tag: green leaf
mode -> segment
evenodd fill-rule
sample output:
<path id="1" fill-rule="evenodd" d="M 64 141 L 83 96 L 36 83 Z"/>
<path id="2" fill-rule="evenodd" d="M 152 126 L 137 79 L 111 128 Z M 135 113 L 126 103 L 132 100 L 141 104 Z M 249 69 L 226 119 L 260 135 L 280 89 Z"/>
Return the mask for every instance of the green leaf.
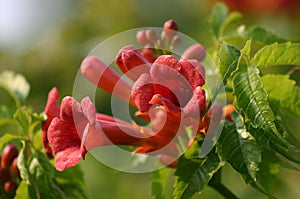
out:
<path id="1" fill-rule="evenodd" d="M 14 115 L 14 120 L 15 118 L 23 129 L 24 134 L 27 134 L 28 132 L 31 121 L 31 118 L 29 114 L 25 112 L 27 111 L 21 108 L 19 108 Z"/>
<path id="2" fill-rule="evenodd" d="M 209 182 L 208 185 L 214 189 L 219 193 L 225 198 L 236 199 L 238 199 L 238 197 L 233 193 L 224 185 L 223 186 L 222 179 L 222 168 L 220 168 L 213 176 Z"/>
<path id="3" fill-rule="evenodd" d="M 227 83 L 227 79 L 229 78 L 233 71 L 234 71 L 237 69 L 241 54 L 241 52 L 233 46 L 229 45 L 222 43 L 224 44 L 220 44 L 219 47 L 218 53 L 219 61 L 220 73 L 223 79 L 223 84 L 226 85 Z"/>
<path id="4" fill-rule="evenodd" d="M 16 195 L 15 195 L 14 199 L 22 199 L 26 198 L 35 199 L 37 198 L 34 192 L 34 187 L 33 189 L 32 185 L 28 184 L 26 181 L 22 180 L 19 185 L 16 191 Z"/>
<path id="5" fill-rule="evenodd" d="M 35 151 L 35 153 L 33 159 L 32 159 L 29 167 L 29 171 L 32 176 L 34 176 L 35 179 L 37 179 L 42 176 L 44 177 L 45 176 L 50 179 L 52 179 L 54 176 L 54 168 L 50 162 L 49 161 L 48 157 L 43 153 L 39 151 Z"/>
<path id="6" fill-rule="evenodd" d="M 275 124 L 275 118 L 274 114 L 271 109 L 269 103 L 267 99 L 267 94 L 264 89 L 259 77 L 259 71 L 255 66 L 251 66 L 244 71 L 240 70 L 235 76 L 233 80 L 234 86 L 234 94 L 236 97 L 235 101 L 236 107 L 240 112 L 242 112 L 245 118 L 245 122 L 251 122 L 251 125 L 255 128 L 261 128 L 278 142 L 283 145 L 287 145 L 283 135 L 279 132 Z"/>
<path id="7" fill-rule="evenodd" d="M 5 144 L 6 146 L 6 144 L 15 140 L 26 140 L 26 137 L 25 136 L 10 134 L 6 134 L 0 138 L 0 149 L 4 147 Z"/>
<path id="8" fill-rule="evenodd" d="M 173 198 L 178 199 L 190 198 L 197 192 L 201 192 L 203 188 L 207 185 L 210 180 L 215 172 L 223 165 L 219 157 L 214 150 L 210 153 L 204 158 L 199 158 L 199 146 L 197 142 L 192 148 L 188 150 L 185 154 L 181 156 L 177 164 L 177 168 L 174 174 L 177 176 L 173 196 Z"/>
<path id="9" fill-rule="evenodd" d="M 23 142 L 23 146 L 19 153 L 18 157 L 18 161 L 17 164 L 20 171 L 20 173 L 21 179 L 25 180 L 29 185 L 31 183 L 30 172 L 29 174 L 28 164 L 31 154 L 30 148 L 29 147 L 27 143 L 28 142 Z"/>
<path id="10" fill-rule="evenodd" d="M 287 40 L 277 34 L 273 33 L 273 32 L 260 27 L 254 26 L 246 27 L 245 25 L 241 25 L 234 31 L 232 31 L 228 33 L 224 36 L 224 40 L 228 42 L 235 43 L 242 43 L 250 39 L 256 44 L 259 45 L 269 45 L 276 42 L 280 43 L 287 42 Z"/>
<path id="11" fill-rule="evenodd" d="M 0 88 L 6 90 L 15 101 L 18 107 L 20 104 L 24 102 L 24 101 L 28 95 L 30 89 L 30 85 L 29 84 L 23 75 L 14 73 L 15 72 L 9 71 L 2 71 L 4 72 L 0 73 Z"/>
<path id="12" fill-rule="evenodd" d="M 290 79 L 288 75 L 266 75 L 261 78 L 261 80 L 265 89 L 269 95 L 268 98 L 269 96 L 270 101 L 275 102 L 279 107 L 287 110 L 291 113 L 297 116 L 300 116 L 300 87 L 296 86 L 296 82 Z"/>
<path id="13" fill-rule="evenodd" d="M 22 133 L 23 132 L 22 129 L 16 120 L 12 119 L 6 119 L 2 118 L 4 119 L 0 119 L 0 136 L 2 136 L 6 134 L 11 134 L 18 135 Z"/>
<path id="14" fill-rule="evenodd" d="M 219 37 L 222 38 L 225 31 L 230 25 L 237 24 L 241 21 L 242 17 L 242 15 L 238 12 L 231 12 L 226 18 L 221 25 L 219 29 Z"/>
<path id="15" fill-rule="evenodd" d="M 275 152 L 268 151 L 264 151 L 262 154 L 262 161 L 259 166 L 258 179 L 260 183 L 269 194 L 273 194 L 274 190 L 273 189 L 274 180 L 277 173 L 279 172 L 282 162 L 274 153 Z"/>
<path id="16" fill-rule="evenodd" d="M 223 29 L 224 29 L 224 27 L 222 28 L 221 29 L 222 25 L 226 19 L 228 14 L 228 9 L 225 4 L 221 3 L 216 3 L 212 11 L 212 14 L 210 20 L 210 24 L 214 34 L 215 34 L 216 38 L 218 39 L 220 35 L 220 30 Z"/>
<path id="17" fill-rule="evenodd" d="M 300 44 L 294 44 L 290 42 L 286 42 L 288 43 L 283 43 L 281 44 L 275 43 L 271 45 L 266 46 L 260 49 L 255 55 L 251 61 L 252 65 L 256 65 L 258 67 L 262 67 L 278 65 L 300 65 Z"/>
<path id="18" fill-rule="evenodd" d="M 297 159 L 290 153 L 294 152 L 298 152 L 292 146 L 280 143 L 262 129 L 260 129 L 254 128 L 250 126 L 249 129 L 249 131 L 255 138 L 260 147 L 263 148 L 267 149 L 271 151 L 277 152 L 289 160 L 298 164 L 300 164 L 300 160 Z M 286 132 L 282 132 L 280 133 L 284 133 Z"/>
<path id="19" fill-rule="evenodd" d="M 79 165 L 76 166 L 71 168 L 63 171 L 62 172 L 58 171 L 55 171 L 55 179 L 57 183 L 57 184 L 60 188 L 66 195 L 68 199 L 73 198 L 75 199 L 80 198 L 87 199 L 88 197 L 86 187 L 84 180 L 83 173 Z"/>
<path id="20" fill-rule="evenodd" d="M 253 27 L 246 28 L 245 33 L 246 34 L 248 38 L 250 38 L 254 41 L 260 42 L 261 43 L 265 45 L 268 45 L 276 42 L 280 43 L 287 42 L 287 40 L 286 39 L 282 37 L 277 34 L 265 29 L 260 27 L 255 26 Z"/>
<path id="21" fill-rule="evenodd" d="M 219 148 L 221 156 L 238 172 L 240 173 L 247 184 L 249 184 L 256 189 L 261 190 L 256 183 L 257 177 L 257 173 L 259 169 L 259 165 L 261 161 L 261 153 L 260 149 L 255 140 L 245 129 L 237 129 L 235 125 L 229 122 L 225 122 L 221 135 L 219 139 L 219 143 L 220 147 Z"/>
<path id="22" fill-rule="evenodd" d="M 156 199 L 162 199 L 166 198 L 166 191 L 167 183 L 166 183 L 168 178 L 170 174 L 170 168 L 166 168 L 168 167 L 161 169 L 160 169 L 156 171 L 153 173 L 152 182 L 152 186 L 151 195 Z"/>

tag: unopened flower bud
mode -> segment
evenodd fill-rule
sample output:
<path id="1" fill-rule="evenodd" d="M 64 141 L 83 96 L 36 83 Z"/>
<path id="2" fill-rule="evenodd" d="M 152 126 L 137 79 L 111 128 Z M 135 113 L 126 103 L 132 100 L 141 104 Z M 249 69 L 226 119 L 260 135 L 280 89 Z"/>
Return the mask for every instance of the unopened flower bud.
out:
<path id="1" fill-rule="evenodd" d="M 158 47 L 161 49 L 165 49 L 165 45 L 163 41 L 162 41 L 160 38 L 157 42 Z"/>
<path id="2" fill-rule="evenodd" d="M 165 22 L 163 28 L 164 28 L 163 33 L 166 40 L 171 41 L 176 34 L 178 30 L 178 26 L 177 23 L 173 20 L 167 20 L 169 21 Z"/>
<path id="3" fill-rule="evenodd" d="M 9 180 L 10 178 L 10 174 L 8 170 L 2 167 L 0 167 L 0 182 L 5 182 Z"/>
<path id="4" fill-rule="evenodd" d="M 159 38 L 155 31 L 152 29 L 147 29 L 145 35 L 146 33 L 146 38 L 153 43 L 156 43 Z"/>
<path id="5" fill-rule="evenodd" d="M 118 54 L 116 58 L 116 63 L 123 73 L 134 81 L 138 79 L 141 74 L 145 73 L 149 73 L 150 67 L 151 65 L 145 57 L 137 50 L 132 46 L 130 45 L 131 46 L 126 46 L 121 49 Z"/>
<path id="6" fill-rule="evenodd" d="M 144 48 L 139 51 L 150 63 L 153 63 L 156 59 L 157 57 L 155 53 L 149 48 Z"/>
<path id="7" fill-rule="evenodd" d="M 16 157 L 13 161 L 10 167 L 10 169 L 12 177 L 19 177 L 19 170 L 17 165 L 18 159 L 18 157 Z"/>
<path id="8" fill-rule="evenodd" d="M 195 44 L 191 46 L 183 53 L 182 58 L 183 59 L 195 59 L 199 61 L 199 62 L 203 61 L 206 55 L 206 51 L 204 47 L 202 45 L 198 44 Z"/>
<path id="9" fill-rule="evenodd" d="M 180 41 L 180 37 L 177 35 L 175 35 L 172 40 L 172 43 L 171 44 L 173 48 L 177 46 L 178 45 Z"/>
<path id="10" fill-rule="evenodd" d="M 17 185 L 14 181 L 7 181 L 6 183 L 5 181 L 4 188 L 5 192 L 9 193 L 10 194 L 14 193 L 16 191 Z"/>
<path id="11" fill-rule="evenodd" d="M 1 161 L 1 166 L 4 168 L 9 168 L 13 161 L 18 155 L 18 150 L 15 145 L 11 144 L 8 145 L 3 149 Z"/>
<path id="12" fill-rule="evenodd" d="M 177 23 L 173 20 L 169 20 L 165 22 L 163 27 L 164 29 L 168 29 L 176 31 L 178 31 L 178 27 Z"/>
<path id="13" fill-rule="evenodd" d="M 137 32 L 136 37 L 136 38 L 138 42 L 139 43 L 144 46 L 148 44 L 149 44 L 153 43 L 147 39 L 146 32 L 145 30 L 141 30 Z"/>
<path id="14" fill-rule="evenodd" d="M 231 122 L 233 122 L 233 118 L 231 117 L 231 113 L 235 111 L 234 106 L 233 104 L 229 104 L 223 107 L 223 115 L 222 117 L 227 120 Z"/>

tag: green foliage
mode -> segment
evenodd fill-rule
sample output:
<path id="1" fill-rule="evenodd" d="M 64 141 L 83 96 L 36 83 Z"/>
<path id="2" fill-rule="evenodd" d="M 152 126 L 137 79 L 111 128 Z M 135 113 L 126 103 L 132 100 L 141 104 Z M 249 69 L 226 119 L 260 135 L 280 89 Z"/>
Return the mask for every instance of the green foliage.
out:
<path id="1" fill-rule="evenodd" d="M 243 128 L 238 128 L 233 124 L 226 121 L 221 135 L 219 139 L 220 147 L 219 146 L 220 153 L 223 159 L 227 161 L 237 172 L 241 174 L 245 182 L 250 185 L 256 189 L 260 190 L 260 189 L 256 182 L 257 180 L 257 173 L 259 170 L 259 165 L 261 162 L 261 151 L 258 145 L 255 140 L 247 130 Z"/>
<path id="2" fill-rule="evenodd" d="M 167 193 L 165 193 L 167 189 L 167 184 L 168 178 L 170 174 L 170 169 L 168 168 L 164 168 L 158 170 L 153 173 L 152 182 L 152 192 L 151 190 L 152 196 L 156 199 L 163 199 L 167 197 Z"/>
<path id="3" fill-rule="evenodd" d="M 211 27 L 214 34 L 217 39 L 218 39 L 221 34 L 222 34 L 221 30 L 225 28 L 224 27 L 222 28 L 221 29 L 222 25 L 226 19 L 228 14 L 228 9 L 225 5 L 221 3 L 217 3 L 214 8 L 213 8 L 211 17 L 210 22 Z"/>
<path id="4" fill-rule="evenodd" d="M 0 127 L 3 131 L 3 134 L 0 139 L 0 150 L 9 143 L 13 143 L 20 148 L 18 156 L 18 163 L 17 163 L 20 174 L 19 186 L 16 192 L 15 198 L 75 198 L 88 198 L 86 192 L 83 180 L 83 174 L 78 166 L 71 169 L 65 172 L 57 172 L 53 165 L 53 161 L 49 159 L 43 151 L 42 147 L 41 130 L 41 122 L 45 119 L 45 115 L 34 113 L 31 108 L 26 107 L 24 104 L 29 91 L 29 85 L 23 76 L 9 71 L 5 71 L 0 74 L 0 87 L 4 89 L 16 102 L 16 110 L 14 111 L 15 107 L 1 106 L 1 110 Z M 10 197 L 4 191 L 0 193 L 0 197 Z"/>
<path id="5" fill-rule="evenodd" d="M 279 142 L 285 144 L 284 138 L 282 134 L 281 135 L 276 126 L 274 121 L 275 117 L 269 104 L 267 100 L 267 94 L 264 89 L 258 74 L 259 72 L 255 66 L 251 66 L 246 69 L 246 71 L 238 72 L 235 76 L 233 80 L 234 88 L 234 94 L 236 97 L 236 106 L 238 110 L 244 115 L 246 122 L 251 121 L 251 125 L 255 128 L 262 128 L 267 133 Z"/>
<path id="6" fill-rule="evenodd" d="M 198 142 L 195 142 L 192 147 L 193 148 L 188 149 L 186 153 L 180 157 L 175 174 L 177 176 L 176 181 L 173 197 L 177 199 L 184 198 L 190 198 L 197 192 L 201 192 L 208 183 L 212 177 L 214 173 L 218 171 L 218 170 L 223 164 L 220 159 L 218 155 L 213 151 L 204 158 L 199 158 L 200 146 L 199 148 Z"/>
<path id="7" fill-rule="evenodd" d="M 288 75 L 277 75 L 267 74 L 261 78 L 261 80 L 263 84 L 265 89 L 269 95 L 268 97 L 270 101 L 274 103 L 274 105 L 278 108 L 284 109 L 288 111 L 296 116 L 300 117 L 300 89 L 297 85 L 296 87 L 296 82 L 290 79 Z"/>
<path id="8" fill-rule="evenodd" d="M 15 74 L 14 72 L 10 71 L 2 71 L 0 75 L 0 88 L 1 88 L 8 92 L 11 97 L 13 98 L 17 106 L 20 106 L 24 101 L 28 95 L 30 88 L 30 86 L 24 76 L 20 74 Z"/>
<path id="9" fill-rule="evenodd" d="M 288 42 L 287 43 L 277 44 L 279 43 L 274 43 L 270 45 L 264 47 L 259 50 L 255 55 L 251 61 L 252 65 L 255 65 L 260 68 L 269 66 L 280 65 L 299 65 L 300 63 L 300 44 Z"/>

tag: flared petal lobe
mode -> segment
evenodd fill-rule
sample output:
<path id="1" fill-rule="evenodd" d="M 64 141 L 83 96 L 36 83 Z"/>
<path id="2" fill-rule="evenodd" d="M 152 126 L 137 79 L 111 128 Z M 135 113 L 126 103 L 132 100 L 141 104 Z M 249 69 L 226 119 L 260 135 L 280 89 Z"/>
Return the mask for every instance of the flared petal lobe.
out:
<path id="1" fill-rule="evenodd" d="M 52 150 L 49 144 L 49 142 L 47 136 L 47 132 L 50 125 L 53 119 L 54 118 L 59 116 L 60 114 L 60 107 L 57 103 L 57 102 L 59 98 L 59 94 L 58 90 L 54 87 L 49 93 L 47 103 L 45 109 L 45 113 L 47 116 L 47 120 L 42 122 L 42 142 L 46 153 L 49 158 L 53 158 Z"/>

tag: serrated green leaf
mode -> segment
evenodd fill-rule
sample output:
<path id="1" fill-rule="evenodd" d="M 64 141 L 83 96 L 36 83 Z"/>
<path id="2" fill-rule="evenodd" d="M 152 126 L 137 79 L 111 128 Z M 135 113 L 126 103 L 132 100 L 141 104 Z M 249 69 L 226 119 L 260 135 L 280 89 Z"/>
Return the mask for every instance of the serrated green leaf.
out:
<path id="1" fill-rule="evenodd" d="M 204 158 L 199 158 L 199 147 L 197 143 L 198 150 L 193 149 L 189 149 L 185 154 L 181 156 L 177 164 L 177 168 L 174 174 L 177 176 L 173 196 L 173 198 L 178 199 L 190 198 L 197 192 L 201 192 L 204 187 L 208 184 L 214 173 L 218 171 L 218 170 L 223 164 L 214 150 L 210 153 Z"/>
<path id="2" fill-rule="evenodd" d="M 246 35 L 254 41 L 256 41 L 266 45 L 268 45 L 276 42 L 280 43 L 287 42 L 287 40 L 279 35 L 270 31 L 271 30 L 267 30 L 261 27 L 253 26 L 255 27 L 250 27 L 245 30 Z"/>
<path id="3" fill-rule="evenodd" d="M 152 184 L 151 195 L 156 199 L 165 199 L 166 197 L 166 189 L 167 183 L 166 183 L 168 178 L 170 174 L 170 168 L 165 168 L 157 170 L 153 174 L 152 180 Z"/>
<path id="4" fill-rule="evenodd" d="M 6 90 L 15 101 L 18 107 L 24 101 L 28 95 L 30 89 L 30 85 L 29 84 L 23 75 L 14 73 L 15 72 L 9 71 L 2 71 L 4 72 L 0 73 L 0 88 Z"/>
<path id="5" fill-rule="evenodd" d="M 242 57 L 245 58 L 246 61 L 249 62 L 250 62 L 250 56 L 251 50 L 252 40 L 250 39 L 248 40 L 247 40 L 242 50 L 241 51 Z"/>
<path id="6" fill-rule="evenodd" d="M 219 148 L 221 156 L 238 172 L 242 175 L 246 183 L 251 185 L 257 189 L 258 187 L 256 184 L 257 177 L 257 173 L 259 169 L 259 164 L 261 161 L 261 153 L 260 149 L 255 140 L 245 129 L 241 129 L 237 130 L 235 125 L 228 122 L 226 122 L 223 128 L 223 130 L 219 139 L 220 146 Z"/>
<path id="7" fill-rule="evenodd" d="M 260 49 L 255 55 L 251 61 L 251 65 L 255 65 L 258 67 L 262 67 L 278 65 L 300 65 L 300 44 L 294 44 L 290 42 L 286 42 L 288 43 L 283 43 L 281 44 L 275 43 L 271 45 L 266 46 Z"/>
<path id="8" fill-rule="evenodd" d="M 224 40 L 228 42 L 235 43 L 242 43 L 250 39 L 256 44 L 259 45 L 269 45 L 276 42 L 281 43 L 287 42 L 288 40 L 273 32 L 264 28 L 255 26 L 246 27 L 245 25 L 241 25 L 234 31 L 232 31 L 225 35 L 224 36 Z"/>
<path id="9" fill-rule="evenodd" d="M 269 96 L 270 101 L 275 102 L 279 107 L 287 110 L 291 113 L 297 116 L 300 116 L 300 87 L 296 86 L 296 82 L 290 79 L 288 75 L 266 75 L 261 78 L 261 80 L 265 89 L 269 95 L 268 98 Z"/>
<path id="10" fill-rule="evenodd" d="M 214 34 L 215 34 L 216 38 L 218 39 L 220 35 L 220 30 L 222 25 L 226 19 L 228 14 L 228 9 L 225 4 L 221 3 L 216 3 L 212 11 L 212 14 L 210 20 L 210 24 Z"/>
<path id="11" fill-rule="evenodd" d="M 241 112 L 242 112 L 245 117 L 246 122 L 251 122 L 251 125 L 255 128 L 260 128 L 262 129 L 271 136 L 278 142 L 283 145 L 287 145 L 285 140 L 278 130 L 275 124 L 275 118 L 274 114 L 271 109 L 269 103 L 267 99 L 267 94 L 264 89 L 259 77 L 259 72 L 255 65 L 247 68 L 244 72 L 240 71 L 236 74 L 233 80 L 234 88 L 234 94 L 236 97 L 236 108 Z"/>
<path id="12" fill-rule="evenodd" d="M 228 79 L 232 73 L 234 71 L 237 69 L 241 54 L 241 52 L 233 46 L 229 45 L 222 43 L 224 44 L 220 44 L 219 47 L 218 53 L 219 61 L 220 73 L 223 79 L 223 84 L 226 85 Z"/>
<path id="13" fill-rule="evenodd" d="M 281 143 L 276 140 L 262 129 L 252 128 L 254 127 L 249 127 L 249 130 L 261 147 L 269 150 L 274 151 L 280 154 L 289 160 L 298 164 L 300 164 L 300 160 L 297 159 L 290 153 L 295 151 L 292 146 L 291 146 L 284 144 Z M 285 132 L 280 132 L 283 133 Z"/>
<path id="14" fill-rule="evenodd" d="M 26 137 L 25 136 L 10 134 L 6 134 L 0 138 L 0 149 L 4 147 L 4 145 L 6 145 L 8 143 L 13 141 L 14 140 L 26 140 Z"/>

